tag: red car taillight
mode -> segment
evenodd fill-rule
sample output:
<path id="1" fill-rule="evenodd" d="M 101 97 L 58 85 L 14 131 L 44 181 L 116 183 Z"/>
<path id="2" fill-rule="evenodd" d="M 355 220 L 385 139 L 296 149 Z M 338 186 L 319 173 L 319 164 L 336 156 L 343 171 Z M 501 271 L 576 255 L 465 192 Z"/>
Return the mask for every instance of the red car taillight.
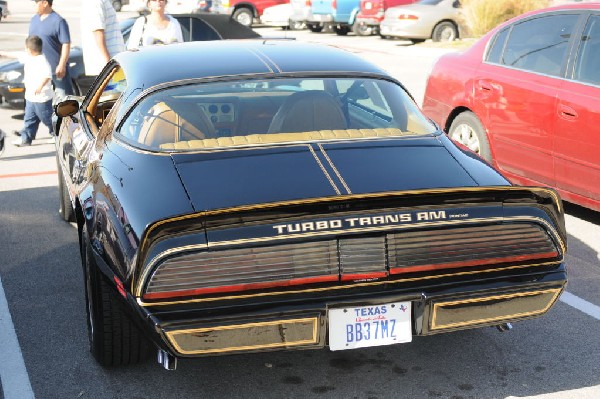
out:
<path id="1" fill-rule="evenodd" d="M 420 18 L 416 15 L 408 14 L 400 14 L 398 17 L 399 20 L 417 20 Z"/>

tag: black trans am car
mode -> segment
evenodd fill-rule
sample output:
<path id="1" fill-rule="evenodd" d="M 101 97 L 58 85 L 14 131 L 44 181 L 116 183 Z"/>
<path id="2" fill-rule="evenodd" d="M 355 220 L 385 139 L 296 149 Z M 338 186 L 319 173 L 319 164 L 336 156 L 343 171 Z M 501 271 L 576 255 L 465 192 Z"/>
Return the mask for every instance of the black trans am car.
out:
<path id="1" fill-rule="evenodd" d="M 474 154 L 457 146 L 422 114 L 402 85 L 388 74 L 356 56 L 334 48 L 285 41 L 253 40 L 180 44 L 121 53 L 107 65 L 84 99 L 68 99 L 56 106 L 59 123 L 56 144 L 63 218 L 76 221 L 81 247 L 91 352 L 102 366 L 136 363 L 154 349 L 164 368 L 173 369 L 178 358 L 288 349 L 348 349 L 408 342 L 414 337 L 484 326 L 508 327 L 510 323 L 543 315 L 552 307 L 566 285 L 566 234 L 561 200 L 552 189 L 513 186 L 497 171 Z"/>
<path id="2" fill-rule="evenodd" d="M 204 41 L 234 39 L 255 39 L 261 37 L 258 33 L 234 20 L 228 16 L 204 13 L 182 14 L 173 15 L 179 22 L 182 29 L 182 34 L 184 41 Z M 16 109 L 21 109 L 25 106 L 23 76 L 23 64 L 18 60 L 10 59 L 0 64 L 0 105 L 3 101 L 9 106 Z M 86 93 L 95 77 L 86 76 L 84 72 L 83 56 L 81 47 L 75 46 L 71 48 L 69 59 L 69 67 L 75 94 L 79 95 Z M 130 18 L 120 22 L 120 28 L 126 43 L 136 18 Z"/>

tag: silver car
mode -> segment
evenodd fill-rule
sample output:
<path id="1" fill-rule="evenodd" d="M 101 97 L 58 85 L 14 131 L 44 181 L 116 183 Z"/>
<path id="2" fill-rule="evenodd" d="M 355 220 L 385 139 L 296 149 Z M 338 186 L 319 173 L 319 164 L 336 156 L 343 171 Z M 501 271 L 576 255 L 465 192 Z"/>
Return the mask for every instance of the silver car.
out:
<path id="1" fill-rule="evenodd" d="M 386 10 L 384 18 L 380 25 L 380 36 L 384 38 L 397 37 L 411 40 L 414 42 L 420 42 L 430 38 L 434 41 L 451 41 L 460 37 L 461 27 L 460 29 L 461 9 L 459 0 L 422 0 L 418 2 L 410 5 L 392 7 Z"/>

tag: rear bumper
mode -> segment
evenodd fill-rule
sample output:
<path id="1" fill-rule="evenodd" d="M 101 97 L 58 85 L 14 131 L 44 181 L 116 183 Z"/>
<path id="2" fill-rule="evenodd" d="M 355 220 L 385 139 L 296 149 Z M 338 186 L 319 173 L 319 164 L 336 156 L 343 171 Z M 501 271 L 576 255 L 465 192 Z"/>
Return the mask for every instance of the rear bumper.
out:
<path id="1" fill-rule="evenodd" d="M 381 22 L 382 19 L 373 17 L 374 18 L 361 17 L 357 17 L 356 19 L 356 23 L 360 24 L 364 24 L 370 26 L 379 26 Z"/>
<path id="2" fill-rule="evenodd" d="M 307 16 L 307 23 L 331 23 L 335 20 L 332 14 L 317 14 L 311 13 L 311 14 Z"/>
<path id="3" fill-rule="evenodd" d="M 22 84 L 12 85 L 5 83 L 0 83 L 0 99 L 4 98 L 4 100 L 11 108 L 18 109 L 23 109 L 25 105 L 24 92 L 24 88 Z"/>
<path id="4" fill-rule="evenodd" d="M 258 310 L 229 314 L 218 314 L 223 311 L 178 312 L 178 314 L 198 315 L 213 313 L 210 317 L 192 317 L 184 319 L 164 309 L 148 315 L 147 320 L 154 320 L 152 330 L 156 332 L 155 339 L 160 346 L 178 357 L 195 357 L 276 350 L 317 349 L 328 346 L 328 309 L 335 308 L 385 304 L 393 302 L 412 302 L 412 334 L 416 336 L 427 335 L 495 325 L 538 317 L 547 312 L 557 300 L 566 285 L 566 272 L 561 265 L 556 271 L 535 277 L 528 282 L 515 283 L 512 278 L 501 278 L 481 283 L 448 284 L 441 290 L 439 286 L 396 290 L 377 295 L 349 298 L 315 300 L 296 305 L 290 303 L 273 306 L 260 306 Z"/>

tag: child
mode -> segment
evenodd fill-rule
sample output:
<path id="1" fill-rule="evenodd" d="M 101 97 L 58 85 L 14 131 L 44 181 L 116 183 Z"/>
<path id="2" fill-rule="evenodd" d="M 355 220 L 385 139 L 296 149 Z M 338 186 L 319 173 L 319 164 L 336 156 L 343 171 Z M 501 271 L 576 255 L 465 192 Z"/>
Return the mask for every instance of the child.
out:
<path id="1" fill-rule="evenodd" d="M 40 37 L 36 36 L 29 36 L 26 40 L 26 49 L 29 55 L 24 60 L 24 74 L 25 96 L 26 103 L 25 107 L 24 126 L 20 133 L 21 138 L 13 142 L 14 145 L 21 147 L 30 145 L 36 136 L 40 121 L 49 128 L 50 135 L 54 135 L 51 118 L 52 116 L 52 107 L 53 91 L 51 85 L 52 72 L 49 64 L 46 59 L 42 54 L 42 41 Z"/>

